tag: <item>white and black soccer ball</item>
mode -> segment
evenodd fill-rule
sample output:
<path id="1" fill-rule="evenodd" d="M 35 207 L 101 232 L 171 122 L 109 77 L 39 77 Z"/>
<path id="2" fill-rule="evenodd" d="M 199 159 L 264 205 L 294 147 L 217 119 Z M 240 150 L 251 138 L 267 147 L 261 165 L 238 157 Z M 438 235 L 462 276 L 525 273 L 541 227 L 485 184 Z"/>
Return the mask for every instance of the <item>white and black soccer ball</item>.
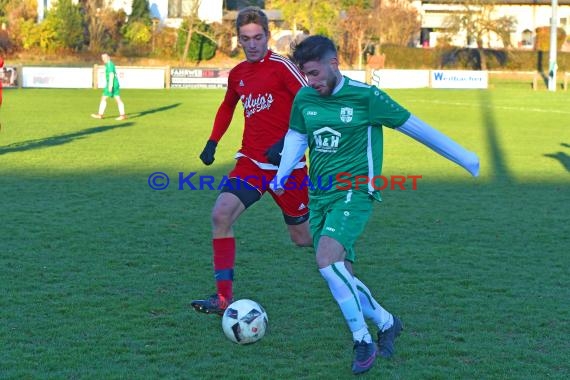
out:
<path id="1" fill-rule="evenodd" d="M 223 315 L 222 320 L 222 327 L 225 334 L 232 342 L 239 344 L 249 344 L 254 343 L 261 339 L 265 334 L 268 326 L 268 317 L 266 312 L 262 306 L 258 303 L 249 299 L 242 299 L 234 302 L 228 306 Z"/>

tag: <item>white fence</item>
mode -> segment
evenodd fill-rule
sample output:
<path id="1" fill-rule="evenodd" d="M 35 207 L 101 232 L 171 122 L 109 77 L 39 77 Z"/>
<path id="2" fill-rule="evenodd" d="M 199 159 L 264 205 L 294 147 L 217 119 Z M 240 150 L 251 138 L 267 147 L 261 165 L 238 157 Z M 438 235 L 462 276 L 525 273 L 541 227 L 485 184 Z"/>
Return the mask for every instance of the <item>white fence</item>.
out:
<path id="1" fill-rule="evenodd" d="M 70 68 L 48 67 L 23 67 L 21 74 L 21 86 L 27 88 L 29 87 L 34 88 L 93 88 L 93 70 L 89 68 Z"/>
<path id="2" fill-rule="evenodd" d="M 367 71 L 361 70 L 342 70 L 343 74 L 353 79 L 374 85 L 384 89 L 428 88 L 451 89 L 485 89 L 489 87 L 489 77 L 496 73 L 487 71 L 451 70 L 420 70 L 375 69 Z M 122 89 L 153 89 L 176 88 L 226 88 L 229 69 L 160 67 L 117 66 L 117 73 Z M 42 67 L 36 66 L 6 67 L 2 77 L 5 87 L 42 88 L 101 88 L 105 85 L 104 66 L 96 65 L 92 67 Z M 513 72 L 512 75 L 519 74 L 532 81 L 532 87 L 536 90 L 539 76 L 539 72 Z M 570 73 L 560 73 L 563 80 L 561 87 L 567 90 Z"/>
<path id="3" fill-rule="evenodd" d="M 405 70 L 381 69 L 371 71 L 371 83 L 380 88 L 388 89 L 393 88 L 428 88 L 426 87 L 445 89 L 484 89 L 488 88 L 488 71 L 450 70 Z"/>
<path id="4" fill-rule="evenodd" d="M 152 89 L 175 88 L 226 88 L 227 84 L 229 69 L 223 69 L 198 68 L 142 67 L 116 66 L 116 70 L 120 85 L 122 89 Z M 21 67 L 21 81 L 20 87 L 29 88 L 102 88 L 105 84 L 105 66 L 96 65 L 92 68 L 48 67 Z M 342 73 L 353 79 L 364 82 L 366 81 L 366 72 L 361 70 L 346 70 Z"/>

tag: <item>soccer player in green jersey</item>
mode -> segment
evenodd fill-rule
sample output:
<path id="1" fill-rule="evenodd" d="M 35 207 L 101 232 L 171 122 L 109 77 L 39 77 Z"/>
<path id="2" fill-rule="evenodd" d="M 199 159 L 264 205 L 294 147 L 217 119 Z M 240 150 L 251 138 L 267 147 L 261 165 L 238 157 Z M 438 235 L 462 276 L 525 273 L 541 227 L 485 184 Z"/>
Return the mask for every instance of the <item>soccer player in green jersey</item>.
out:
<path id="1" fill-rule="evenodd" d="M 372 178 L 381 175 L 383 152 L 383 126 L 397 130 L 419 141 L 477 176 L 479 171 L 479 158 L 416 117 L 378 88 L 348 78 L 341 74 L 335 44 L 324 36 L 310 36 L 294 47 L 292 58 L 308 79 L 309 87 L 302 88 L 295 97 L 290 118 L 290 128 L 286 135 L 279 170 L 270 185 L 276 194 L 283 194 L 288 188 L 286 178 L 308 147 L 309 151 L 310 227 L 316 251 L 317 265 L 344 317 L 353 336 L 354 343 L 353 374 L 367 372 L 373 365 L 377 354 L 389 358 L 394 352 L 394 341 L 403 329 L 401 321 L 382 308 L 372 296 L 370 291 L 352 272 L 352 264 L 355 260 L 354 243 L 363 231 L 371 214 L 373 202 L 381 200 L 377 185 Z M 378 343 L 373 343 L 365 318 L 371 319 L 378 327 Z"/>
<path id="2" fill-rule="evenodd" d="M 105 74 L 106 82 L 100 102 L 99 109 L 97 114 L 91 114 L 91 117 L 98 119 L 102 119 L 106 108 L 108 97 L 114 98 L 117 104 L 119 111 L 119 115 L 116 120 L 126 120 L 125 107 L 120 95 L 120 89 L 119 82 L 116 71 L 115 65 L 110 58 L 109 54 L 105 53 L 100 56 L 105 65 Z"/>

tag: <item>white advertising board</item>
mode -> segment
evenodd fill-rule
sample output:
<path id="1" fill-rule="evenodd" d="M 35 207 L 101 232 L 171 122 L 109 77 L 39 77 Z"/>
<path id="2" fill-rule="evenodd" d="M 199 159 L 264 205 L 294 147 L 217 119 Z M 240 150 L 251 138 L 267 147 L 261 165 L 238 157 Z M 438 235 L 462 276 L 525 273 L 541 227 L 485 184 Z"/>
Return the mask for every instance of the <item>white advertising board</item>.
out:
<path id="1" fill-rule="evenodd" d="M 394 89 L 401 88 L 422 88 L 429 87 L 430 75 L 429 70 L 407 70 L 387 69 L 371 70 L 371 84 L 376 86 L 382 89 L 386 89 L 390 88 Z"/>
<path id="2" fill-rule="evenodd" d="M 116 66 L 117 75 L 119 80 L 120 89 L 165 89 L 165 68 L 150 68 L 124 67 Z M 105 77 L 105 70 L 104 66 L 97 66 L 97 88 L 103 88 L 106 82 Z"/>
<path id="3" fill-rule="evenodd" d="M 431 88 L 464 89 L 484 89 L 488 88 L 488 72 L 486 71 L 451 70 L 431 70 Z"/>
<path id="4" fill-rule="evenodd" d="M 74 68 L 52 67 L 22 67 L 22 87 L 37 88 L 93 88 L 93 68 Z"/>
<path id="5" fill-rule="evenodd" d="M 227 87 L 228 77 L 224 78 L 171 78 L 171 88 L 223 88 Z"/>
<path id="6" fill-rule="evenodd" d="M 170 72 L 170 88 L 223 88 L 227 87 L 229 71 L 228 69 L 212 69 L 190 68 L 172 68 Z"/>

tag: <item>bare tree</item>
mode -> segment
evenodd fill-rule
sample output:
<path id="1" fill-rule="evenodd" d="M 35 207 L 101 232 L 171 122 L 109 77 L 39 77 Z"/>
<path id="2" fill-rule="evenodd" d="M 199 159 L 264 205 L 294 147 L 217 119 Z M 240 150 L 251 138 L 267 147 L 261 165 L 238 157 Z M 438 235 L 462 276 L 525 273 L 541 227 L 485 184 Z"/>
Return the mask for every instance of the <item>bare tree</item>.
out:
<path id="1" fill-rule="evenodd" d="M 400 46 L 408 46 L 414 39 L 418 38 L 421 27 L 421 21 L 417 9 L 413 6 L 409 0 L 377 0 L 374 2 L 373 15 L 375 22 L 373 26 L 374 34 L 378 40 L 378 44 L 386 43 L 393 44 Z"/>
<path id="2" fill-rule="evenodd" d="M 374 30 L 375 20 L 373 20 L 371 10 L 356 6 L 351 6 L 345 12 L 340 25 L 344 32 L 343 37 L 340 41 L 341 49 L 341 53 L 346 62 L 351 65 L 356 63 L 359 70 L 363 65 L 364 49 L 369 45 L 370 41 L 374 34 Z"/>
<path id="3" fill-rule="evenodd" d="M 106 51 L 110 53 L 114 52 L 118 47 L 122 37 L 121 30 L 126 21 L 127 16 L 124 10 L 115 11 L 111 7 L 105 6 L 105 2 L 101 0 L 85 0 L 80 2 L 83 8 L 84 16 L 87 29 L 86 33 L 88 36 L 88 50 L 95 53 Z"/>
<path id="4" fill-rule="evenodd" d="M 358 2 L 348 7 L 342 14 L 340 25 L 342 32 L 341 38 L 339 39 L 344 58 L 350 64 L 355 64 L 361 70 L 365 53 L 371 51 L 372 47 L 379 46 L 383 43 L 389 43 L 402 46 L 406 46 L 418 36 L 421 26 L 418 13 L 408 0 L 369 0 L 371 1 Z"/>
<path id="5" fill-rule="evenodd" d="M 281 10 L 284 19 L 295 35 L 297 30 L 301 29 L 311 34 L 323 34 L 333 38 L 339 45 L 339 51 L 344 61 L 350 65 L 355 65 L 361 68 L 363 64 L 364 52 L 372 45 L 378 45 L 382 42 L 386 42 L 406 46 L 418 35 L 421 26 L 417 10 L 411 5 L 410 0 L 330 0 L 326 1 L 310 0 L 267 0 L 267 8 Z"/>
<path id="6" fill-rule="evenodd" d="M 185 63 L 186 59 L 187 59 L 190 46 L 196 23 L 199 22 L 198 11 L 201 5 L 202 0 L 194 0 L 192 3 L 189 14 L 187 17 L 187 26 L 188 28 L 183 53 L 181 59 L 182 63 Z"/>
<path id="7" fill-rule="evenodd" d="M 465 32 L 467 40 L 466 45 L 476 44 L 476 49 L 479 54 L 480 70 L 486 70 L 487 66 L 484 48 L 489 47 L 489 43 L 494 37 L 502 42 L 504 48 L 511 47 L 510 34 L 516 25 L 516 19 L 511 16 L 496 17 L 496 13 L 495 4 L 486 0 L 457 0 L 457 4 L 461 7 L 459 11 L 447 17 L 445 24 L 449 36 L 456 35 L 460 32 Z"/>
<path id="8" fill-rule="evenodd" d="M 222 21 L 221 23 L 211 23 L 213 37 L 214 36 L 217 47 L 221 52 L 229 56 L 231 56 L 233 52 L 231 43 L 232 37 L 236 35 L 235 27 L 235 23 L 233 22 Z"/>

